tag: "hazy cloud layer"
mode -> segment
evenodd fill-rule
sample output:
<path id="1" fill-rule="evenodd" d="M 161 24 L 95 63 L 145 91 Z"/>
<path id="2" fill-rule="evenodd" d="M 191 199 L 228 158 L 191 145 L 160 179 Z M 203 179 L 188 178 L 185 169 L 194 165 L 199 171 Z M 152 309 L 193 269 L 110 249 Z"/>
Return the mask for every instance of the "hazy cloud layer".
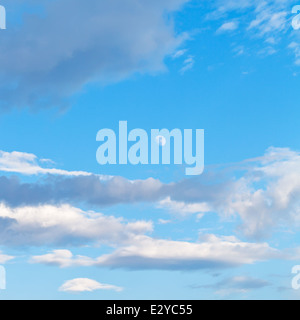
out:
<path id="1" fill-rule="evenodd" d="M 241 294 L 246 293 L 253 290 L 261 289 L 267 287 L 271 285 L 270 283 L 264 280 L 246 276 L 236 276 L 231 278 L 227 278 L 216 283 L 212 285 L 191 286 L 192 288 L 199 289 L 203 288 L 206 289 L 213 289 L 217 295 L 218 294 L 224 296 L 232 294 Z"/>

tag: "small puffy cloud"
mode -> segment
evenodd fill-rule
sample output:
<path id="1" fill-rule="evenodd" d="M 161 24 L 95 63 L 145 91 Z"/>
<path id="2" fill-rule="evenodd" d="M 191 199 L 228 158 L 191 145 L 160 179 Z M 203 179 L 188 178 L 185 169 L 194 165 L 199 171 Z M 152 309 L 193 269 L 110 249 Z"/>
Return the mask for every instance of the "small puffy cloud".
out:
<path id="1" fill-rule="evenodd" d="M 162 225 L 166 225 L 171 223 L 173 221 L 169 220 L 159 219 L 158 222 L 158 224 Z"/>
<path id="2" fill-rule="evenodd" d="M 92 259 L 87 257 L 82 256 L 78 256 L 80 255 L 74 257 L 71 251 L 67 250 L 53 250 L 53 252 L 40 256 L 34 256 L 30 259 L 30 263 L 36 263 L 54 266 L 59 266 L 60 268 L 75 267 L 90 266 L 94 263 Z"/>
<path id="3" fill-rule="evenodd" d="M 211 207 L 206 203 L 205 202 L 201 203 L 186 203 L 182 201 L 172 201 L 170 197 L 168 197 L 165 199 L 160 201 L 158 205 L 159 208 L 163 208 L 166 209 L 172 213 L 175 213 L 183 215 L 200 213 L 207 212 L 211 211 Z"/>
<path id="4" fill-rule="evenodd" d="M 217 33 L 222 33 L 227 32 L 234 31 L 238 29 L 238 24 L 239 26 L 238 22 L 234 21 L 230 21 L 232 22 L 227 22 L 222 25 L 217 31 Z"/>
<path id="5" fill-rule="evenodd" d="M 112 290 L 118 292 L 122 291 L 124 289 L 123 288 L 112 285 L 104 284 L 102 284 L 94 280 L 86 278 L 77 278 L 79 279 L 75 279 L 67 281 L 59 288 L 59 291 L 73 293 L 92 292 L 98 290 Z"/>

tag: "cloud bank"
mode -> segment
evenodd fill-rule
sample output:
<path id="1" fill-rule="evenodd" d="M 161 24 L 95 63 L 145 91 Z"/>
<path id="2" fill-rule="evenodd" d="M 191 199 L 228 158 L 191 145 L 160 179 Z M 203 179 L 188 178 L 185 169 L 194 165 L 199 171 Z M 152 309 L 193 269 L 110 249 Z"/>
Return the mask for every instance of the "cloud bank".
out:
<path id="1" fill-rule="evenodd" d="M 214 212 L 224 219 L 239 216 L 242 222 L 238 230 L 246 237 L 260 240 L 271 235 L 274 230 L 286 226 L 300 227 L 300 215 L 300 153 L 286 148 L 269 148 L 264 156 L 254 159 L 249 159 L 241 163 L 228 166 L 224 168 L 209 170 L 202 176 L 168 184 L 152 178 L 132 181 L 122 177 L 101 177 L 92 174 L 86 175 L 80 175 L 68 173 L 60 175 L 49 174 L 35 182 L 25 183 L 21 182 L 19 178 L 4 176 L 0 177 L 0 201 L 7 207 L 32 207 L 49 205 L 54 206 L 60 206 L 67 203 L 76 206 L 83 203 L 97 208 L 121 204 L 148 203 L 178 214 L 207 214 Z"/>
<path id="2" fill-rule="evenodd" d="M 132 243 L 118 247 L 113 253 L 101 256 L 95 259 L 82 256 L 75 256 L 68 250 L 56 250 L 48 254 L 39 256 L 35 256 L 30 259 L 31 263 L 38 263 L 42 264 L 62 267 L 87 266 L 93 266 L 113 268 L 121 268 L 135 270 L 155 269 L 160 270 L 193 270 L 236 267 L 242 265 L 270 259 L 274 259 L 282 257 L 281 253 L 265 244 L 246 243 L 241 241 L 234 237 L 219 237 L 212 235 L 205 235 L 196 243 L 190 242 L 156 239 L 146 236 L 138 236 L 132 239 Z"/>

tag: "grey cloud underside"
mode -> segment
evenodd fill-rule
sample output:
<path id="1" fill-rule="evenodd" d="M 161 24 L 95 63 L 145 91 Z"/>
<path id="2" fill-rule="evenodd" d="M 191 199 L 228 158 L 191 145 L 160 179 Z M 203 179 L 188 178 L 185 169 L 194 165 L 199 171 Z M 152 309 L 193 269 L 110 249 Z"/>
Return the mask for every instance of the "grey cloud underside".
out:
<path id="1" fill-rule="evenodd" d="M 29 1 L 35 13 L 23 15 L 23 21 L 21 25 L 7 28 L 6 32 L 1 34 L 0 45 L 0 108 L 5 109 L 15 106 L 20 107 L 29 106 L 34 108 L 65 104 L 67 99 L 74 93 L 81 90 L 85 84 L 92 82 L 105 82 L 118 81 L 131 75 L 136 72 L 154 72 L 161 71 L 164 67 L 163 59 L 172 52 L 182 43 L 184 36 L 175 34 L 171 18 L 166 15 L 180 9 L 188 0 L 164 0 L 156 1 L 112 0 L 108 1 L 90 0 L 86 1 L 78 0 L 69 0 L 51 1 Z M 17 0 L 5 3 L 8 10 L 17 4 L 22 7 Z"/>
<path id="2" fill-rule="evenodd" d="M 194 289 L 211 289 L 216 290 L 218 294 L 219 293 L 224 295 L 232 293 L 236 293 L 247 292 L 251 290 L 255 290 L 265 288 L 271 286 L 271 283 L 268 282 L 264 280 L 245 276 L 235 276 L 237 277 L 227 278 L 214 284 L 208 285 L 198 285 L 190 286 Z"/>
<path id="3" fill-rule="evenodd" d="M 85 203 L 93 206 L 102 207 L 120 204 L 130 204 L 140 202 L 155 202 L 170 196 L 174 200 L 191 202 L 212 201 L 216 201 L 222 193 L 224 198 L 230 191 L 231 182 L 212 185 L 207 185 L 201 182 L 202 178 L 192 179 L 170 184 L 164 184 L 158 180 L 152 179 L 130 181 L 121 177 L 115 177 L 106 181 L 101 180 L 98 176 L 63 177 L 51 176 L 38 182 L 30 183 L 23 183 L 16 177 L 8 177 L 4 176 L 0 177 L 0 201 L 12 207 L 37 205 L 44 204 L 70 203 L 74 204 Z"/>
<path id="4" fill-rule="evenodd" d="M 127 257 L 119 257 L 108 262 L 104 264 L 100 264 L 97 266 L 101 267 L 105 266 L 113 269 L 117 269 L 122 268 L 126 270 L 130 270 L 134 271 L 139 270 L 169 270 L 173 271 L 186 270 L 190 270 L 188 271 L 207 269 L 207 270 L 218 269 L 224 269 L 231 268 L 239 266 L 239 264 L 225 261 L 217 261 L 205 259 L 192 259 L 188 260 L 170 259 L 148 258 L 137 256 L 129 256 Z"/>
<path id="5" fill-rule="evenodd" d="M 78 177 L 67 178 L 61 177 L 52 177 L 36 183 L 23 183 L 16 177 L 6 177 L 2 176 L 0 179 L 0 200 L 12 207 L 59 203 L 86 203 L 90 205 L 103 207 L 112 205 L 139 202 L 152 202 L 162 198 L 164 195 L 163 186 L 159 181 L 151 179 L 144 181 L 139 181 L 131 182 L 126 179 L 119 177 L 112 178 L 111 180 L 103 181 L 98 176 Z"/>

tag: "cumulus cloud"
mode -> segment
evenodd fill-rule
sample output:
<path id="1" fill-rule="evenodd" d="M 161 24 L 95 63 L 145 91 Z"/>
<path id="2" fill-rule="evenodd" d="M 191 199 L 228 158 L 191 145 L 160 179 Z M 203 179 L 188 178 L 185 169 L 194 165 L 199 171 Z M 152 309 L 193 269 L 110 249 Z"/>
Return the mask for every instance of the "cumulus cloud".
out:
<path id="1" fill-rule="evenodd" d="M 102 284 L 94 280 L 86 278 L 77 278 L 79 279 L 75 279 L 67 281 L 59 288 L 59 291 L 66 292 L 74 293 L 91 292 L 98 290 L 112 290 L 118 292 L 122 291 L 124 289 L 123 288 L 112 285 L 104 284 Z"/>
<path id="2" fill-rule="evenodd" d="M 181 181 L 176 186 L 173 184 L 170 199 L 163 202 L 166 208 L 190 208 L 201 209 L 202 213 L 209 212 L 217 212 L 220 216 L 225 218 L 238 215 L 242 221 L 239 230 L 244 235 L 251 238 L 260 239 L 268 237 L 274 229 L 286 226 L 297 228 L 300 226 L 300 153 L 286 148 L 270 148 L 263 157 L 255 159 L 251 159 L 240 164 L 226 169 L 227 173 L 223 175 L 210 176 L 209 184 L 206 184 L 206 177 Z M 227 176 L 228 170 L 232 172 Z"/>
<path id="3" fill-rule="evenodd" d="M 64 267 L 68 267 L 82 265 L 116 268 L 122 268 L 135 270 L 140 269 L 183 270 L 188 270 L 235 267 L 245 264 L 251 264 L 255 262 L 282 257 L 281 253 L 265 244 L 259 244 L 243 242 L 234 237 L 219 237 L 212 235 L 204 235 L 198 243 L 157 239 L 146 236 L 136 236 L 129 245 L 121 246 L 114 251 L 113 253 L 101 256 L 93 260 L 87 257 L 73 256 L 70 251 L 55 251 L 45 255 L 32 257 L 31 262 Z"/>
<path id="4" fill-rule="evenodd" d="M 121 218 L 116 218 L 112 216 L 106 216 L 100 213 L 90 212 L 85 212 L 77 208 L 68 205 L 58 206 L 50 206 L 24 207 L 12 209 L 2 204 L 0 206 L 0 229 L 1 235 L 0 244 L 11 246 L 24 246 L 29 245 L 33 246 L 54 245 L 71 245 L 75 246 L 93 243 L 99 243 L 112 245 L 129 242 L 136 236 L 152 231 L 153 227 L 151 222 L 142 221 L 130 222 L 126 222 Z M 63 255 L 66 252 L 58 252 Z"/>
<path id="5" fill-rule="evenodd" d="M 300 212 L 300 204 L 299 200 L 300 192 L 300 181 L 299 177 L 300 163 L 300 154 L 287 149 L 282 149 L 270 148 L 264 157 L 260 159 L 258 164 L 251 168 L 247 175 L 237 181 L 236 185 L 239 191 L 233 194 L 224 210 L 230 213 L 238 213 L 244 222 L 240 230 L 247 236 L 259 238 L 265 237 L 269 235 L 273 228 L 287 225 L 297 227 L 299 226 Z"/>
<path id="6" fill-rule="evenodd" d="M 19 0 L 2 1 L 9 12 L 22 11 L 21 22 L 9 27 L 0 39 L 0 85 L 0 105 L 2 109 L 14 107 L 45 107 L 55 105 L 63 106 L 70 95 L 81 90 L 87 84 L 91 82 L 100 82 L 105 83 L 125 78 L 136 72 L 156 72 L 164 69 L 163 61 L 166 56 L 174 53 L 187 36 L 175 34 L 171 13 L 180 9 L 189 0 L 166 0 L 154 1 L 114 0 L 106 1 L 90 0 L 86 1 L 78 0 L 57 0 L 29 1 L 28 6 L 24 9 Z"/>

